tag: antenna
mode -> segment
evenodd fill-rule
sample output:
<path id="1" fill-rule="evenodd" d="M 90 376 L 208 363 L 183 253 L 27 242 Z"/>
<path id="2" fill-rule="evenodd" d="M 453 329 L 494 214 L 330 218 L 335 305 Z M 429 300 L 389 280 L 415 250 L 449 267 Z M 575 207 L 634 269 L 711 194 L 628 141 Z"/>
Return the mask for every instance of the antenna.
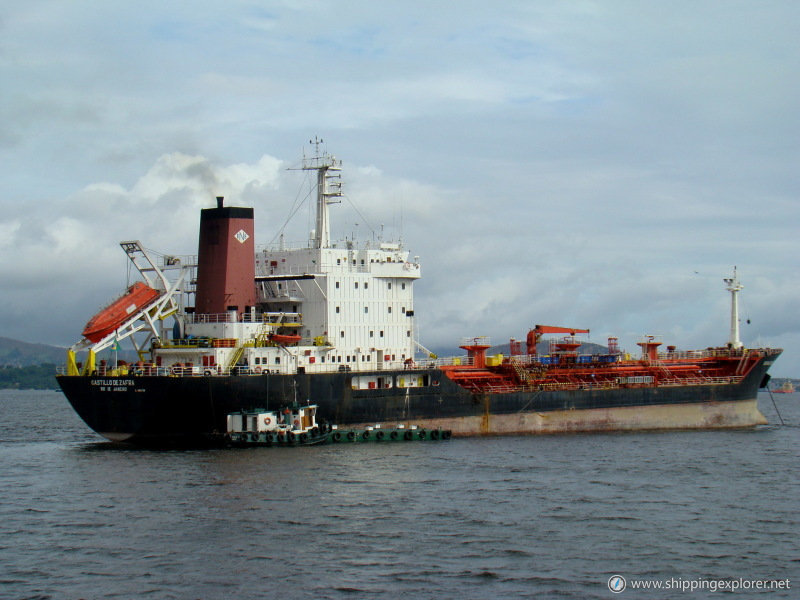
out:
<path id="1" fill-rule="evenodd" d="M 311 140 L 309 140 L 309 144 L 315 146 L 315 157 L 319 157 L 320 156 L 319 152 L 319 148 L 321 144 L 324 144 L 324 140 L 316 136 Z M 305 158 L 305 154 L 304 152 L 304 156 Z"/>
<path id="2" fill-rule="evenodd" d="M 316 136 L 308 142 L 315 147 L 314 157 L 306 157 L 304 152 L 303 161 L 301 169 L 309 171 L 317 171 L 316 227 L 313 234 L 312 243 L 314 248 L 326 248 L 330 246 L 330 227 L 328 205 L 342 201 L 337 199 L 342 197 L 341 161 L 324 151 L 320 154 L 320 147 L 325 141 Z"/>

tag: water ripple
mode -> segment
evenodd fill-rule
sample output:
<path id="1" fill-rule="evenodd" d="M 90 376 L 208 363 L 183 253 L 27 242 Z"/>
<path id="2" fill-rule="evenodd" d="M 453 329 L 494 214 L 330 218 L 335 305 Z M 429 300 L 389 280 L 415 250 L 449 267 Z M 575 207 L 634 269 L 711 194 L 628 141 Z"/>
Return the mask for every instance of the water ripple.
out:
<path id="1" fill-rule="evenodd" d="M 368 598 L 400 593 L 414 598 L 497 597 L 608 598 L 607 580 L 613 574 L 644 578 L 800 578 L 800 561 L 796 546 L 800 485 L 794 476 L 800 429 L 771 427 L 745 432 L 691 432 L 491 438 L 410 445 L 360 445 L 315 448 L 191 451 L 153 451 L 100 442 L 80 422 L 59 393 L 3 394 L 0 488 L 0 554 L 3 594 L 16 598 L 104 597 L 191 598 L 195 597 Z M 31 437 L 25 426 L 44 416 L 60 425 Z M 780 408 L 786 419 L 800 421 L 800 408 Z"/>

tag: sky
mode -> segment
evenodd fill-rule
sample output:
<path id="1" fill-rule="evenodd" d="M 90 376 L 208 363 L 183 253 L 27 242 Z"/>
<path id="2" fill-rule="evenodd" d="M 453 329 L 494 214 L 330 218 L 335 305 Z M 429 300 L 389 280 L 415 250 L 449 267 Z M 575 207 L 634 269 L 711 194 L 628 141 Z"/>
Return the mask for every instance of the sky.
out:
<path id="1" fill-rule="evenodd" d="M 255 207 L 258 244 L 274 240 L 307 185 L 297 167 L 315 135 L 343 162 L 346 198 L 332 209 L 333 237 L 398 238 L 422 264 L 423 278 L 415 284 L 415 314 L 421 342 L 429 348 L 455 348 L 462 337 L 485 335 L 498 345 L 540 323 L 592 329 L 588 340 L 602 344 L 613 334 L 631 352 L 642 335 L 653 334 L 684 350 L 725 344 L 729 338 L 730 297 L 722 280 L 738 267 L 743 343 L 784 348 L 772 375 L 800 377 L 799 245 L 800 227 L 800 3 L 792 1 L 529 1 L 521 2 L 355 1 L 95 2 L 31 1 L 0 6 L 0 275 L 0 336 L 64 346 L 76 342 L 87 319 L 122 291 L 128 279 L 127 259 L 117 243 L 131 238 L 167 254 L 196 254 L 199 211 L 223 194 L 229 204 Z M 287 240 L 305 240 L 312 225 L 307 201 L 285 228 Z"/>

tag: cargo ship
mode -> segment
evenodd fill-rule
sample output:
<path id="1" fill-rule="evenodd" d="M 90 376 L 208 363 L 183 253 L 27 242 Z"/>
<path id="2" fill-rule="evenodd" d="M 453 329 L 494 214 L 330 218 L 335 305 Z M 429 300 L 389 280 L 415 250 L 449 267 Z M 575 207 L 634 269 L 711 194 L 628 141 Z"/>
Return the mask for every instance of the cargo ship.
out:
<path id="1" fill-rule="evenodd" d="M 752 427 L 767 422 L 757 407 L 757 391 L 768 382 L 767 372 L 782 350 L 744 347 L 739 338 L 737 295 L 742 288 L 736 273 L 724 280 L 731 295 L 731 332 L 727 344 L 696 350 L 681 350 L 653 335 L 644 335 L 634 356 L 623 351 L 614 337 L 601 352 L 582 352 L 582 337 L 590 330 L 563 326 L 535 325 L 500 354 L 483 334 L 461 339 L 461 355 L 442 359 L 421 346 L 417 332 L 413 288 L 421 273 L 421 264 L 399 241 L 332 241 L 328 212 L 342 197 L 341 161 L 319 149 L 318 143 L 299 168 L 308 172 L 315 191 L 315 227 L 305 242 L 294 247 L 283 242 L 257 249 L 254 243 L 254 208 L 225 205 L 224 197 L 216 198 L 216 206 L 201 210 L 197 256 L 159 255 L 133 240 L 120 244 L 141 279 L 89 321 L 80 340 L 71 347 L 56 379 L 71 405 L 91 429 L 110 440 L 138 444 L 214 444 L 226 432 L 226 417 L 232 413 L 274 409 L 298 401 L 316 405 L 318 422 L 356 429 L 379 424 L 449 430 L 456 436 L 602 431 Z M 98 360 L 102 352 L 117 348 L 121 342 L 133 344 L 138 361 Z"/>

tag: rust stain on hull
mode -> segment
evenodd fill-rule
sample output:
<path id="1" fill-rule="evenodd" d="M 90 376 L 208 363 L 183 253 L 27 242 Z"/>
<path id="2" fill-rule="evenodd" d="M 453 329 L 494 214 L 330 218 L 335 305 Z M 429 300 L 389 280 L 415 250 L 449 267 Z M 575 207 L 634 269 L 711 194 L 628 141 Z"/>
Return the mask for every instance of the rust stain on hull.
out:
<path id="1" fill-rule="evenodd" d="M 651 430 L 744 428 L 767 424 L 767 420 L 758 409 L 756 400 L 725 402 L 628 407 L 540 412 L 533 411 L 502 415 L 494 414 L 490 416 L 488 395 L 482 398 L 483 410 L 480 416 L 415 420 L 405 423 L 429 429 L 438 428 L 451 430 L 454 436 L 539 434 Z M 352 427 L 374 425 L 370 423 Z"/>
<path id="2" fill-rule="evenodd" d="M 490 422 L 490 403 L 491 403 L 489 395 L 485 394 L 482 398 L 483 406 L 483 414 L 481 420 L 480 433 L 486 435 L 491 433 Z M 447 429 L 447 426 L 442 428 Z"/>

